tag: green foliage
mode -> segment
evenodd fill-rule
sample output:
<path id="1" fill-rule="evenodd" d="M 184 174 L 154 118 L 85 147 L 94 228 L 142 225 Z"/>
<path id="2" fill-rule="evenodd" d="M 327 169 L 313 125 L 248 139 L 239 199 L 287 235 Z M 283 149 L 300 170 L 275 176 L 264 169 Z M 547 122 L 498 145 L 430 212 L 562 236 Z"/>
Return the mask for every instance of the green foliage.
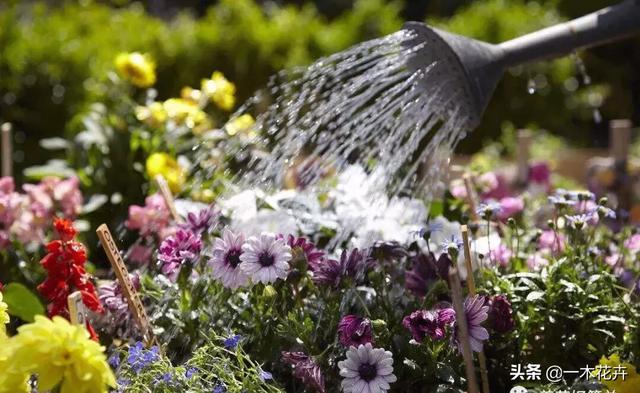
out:
<path id="1" fill-rule="evenodd" d="M 138 3 L 118 9 L 92 2 L 77 4 L 70 2 L 52 9 L 40 3 L 24 6 L 11 3 L 0 8 L 0 119 L 16 123 L 16 129 L 26 132 L 28 140 L 15 147 L 27 152 L 25 166 L 42 163 L 47 156 L 37 144 L 37 139 L 60 134 L 65 128 L 75 133 L 79 128 L 65 126 L 73 115 L 105 93 L 100 82 L 105 79 L 117 53 L 125 51 L 149 52 L 158 63 L 158 88 L 160 98 L 175 96 L 183 85 L 199 85 L 200 79 L 211 74 L 214 69 L 220 70 L 237 83 L 239 99 L 247 98 L 252 92 L 266 83 L 268 77 L 284 67 L 306 64 L 317 58 L 343 49 L 357 42 L 389 33 L 400 28 L 399 7 L 396 2 L 387 3 L 381 0 L 355 2 L 351 11 L 330 21 L 325 20 L 313 6 L 276 6 L 263 8 L 251 0 L 224 0 L 208 10 L 204 17 L 197 19 L 188 14 L 182 14 L 168 22 L 146 14 Z"/>
<path id="2" fill-rule="evenodd" d="M 43 315 L 45 311 L 43 306 L 38 297 L 26 287 L 19 283 L 10 283 L 4 287 L 2 292 L 4 301 L 8 306 L 9 313 L 21 319 L 26 322 L 34 322 L 34 315 Z"/>
<path id="3" fill-rule="evenodd" d="M 205 338 L 205 343 L 192 353 L 191 357 L 185 364 L 174 367 L 171 362 L 163 353 L 159 359 L 136 372 L 131 367 L 127 360 L 127 351 L 118 352 L 113 355 L 122 359 L 117 370 L 119 387 L 124 391 L 132 393 L 150 392 L 149 387 L 153 385 L 153 392 L 191 392 L 195 393 L 219 391 L 233 393 L 248 392 L 267 393 L 277 393 L 282 391 L 274 382 L 261 377 L 263 371 L 259 364 L 255 363 L 245 352 L 240 345 L 234 349 L 225 349 L 222 345 L 223 337 L 213 334 Z"/>

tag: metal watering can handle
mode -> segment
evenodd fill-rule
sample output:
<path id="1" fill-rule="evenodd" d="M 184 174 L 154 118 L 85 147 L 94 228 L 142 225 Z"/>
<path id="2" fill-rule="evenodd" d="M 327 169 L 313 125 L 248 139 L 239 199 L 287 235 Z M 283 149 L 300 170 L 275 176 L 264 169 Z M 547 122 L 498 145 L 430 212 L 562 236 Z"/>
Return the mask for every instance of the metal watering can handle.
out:
<path id="1" fill-rule="evenodd" d="M 504 52 L 503 62 L 507 66 L 513 66 L 536 60 L 545 59 L 563 56 L 578 48 L 589 47 L 616 40 L 640 32 L 640 0 L 629 0 L 614 6 L 609 7 L 570 21 L 546 28 L 503 43 L 498 45 Z"/>

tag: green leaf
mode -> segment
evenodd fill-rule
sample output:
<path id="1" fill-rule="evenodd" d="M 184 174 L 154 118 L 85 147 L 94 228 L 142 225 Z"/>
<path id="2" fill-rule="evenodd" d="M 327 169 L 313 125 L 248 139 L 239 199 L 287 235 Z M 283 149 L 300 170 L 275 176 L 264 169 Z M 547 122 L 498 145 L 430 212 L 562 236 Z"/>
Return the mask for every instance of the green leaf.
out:
<path id="1" fill-rule="evenodd" d="M 541 291 L 536 291 L 529 293 L 526 298 L 527 303 L 528 302 L 533 302 L 542 299 L 545 295 L 545 293 Z"/>
<path id="2" fill-rule="evenodd" d="M 27 322 L 34 322 L 34 315 L 43 315 L 45 311 L 44 307 L 37 296 L 21 283 L 10 283 L 3 288 L 3 295 L 4 301 L 8 306 L 8 313 Z"/>
<path id="3" fill-rule="evenodd" d="M 444 210 L 444 206 L 443 201 L 433 201 L 432 203 L 431 201 L 430 212 L 430 216 L 433 217 L 437 217 L 441 215 L 443 215 Z"/>
<path id="4" fill-rule="evenodd" d="M 604 322 L 617 322 L 623 324 L 625 324 L 625 319 L 621 317 L 610 315 L 602 315 L 597 317 L 593 320 L 593 324 L 603 323 Z"/>

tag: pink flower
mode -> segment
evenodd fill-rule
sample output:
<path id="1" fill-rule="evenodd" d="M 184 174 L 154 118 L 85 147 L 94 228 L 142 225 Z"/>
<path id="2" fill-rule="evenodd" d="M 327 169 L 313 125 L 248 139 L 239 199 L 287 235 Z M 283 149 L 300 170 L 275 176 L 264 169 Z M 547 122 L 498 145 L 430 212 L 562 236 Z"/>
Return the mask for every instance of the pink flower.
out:
<path id="1" fill-rule="evenodd" d="M 614 252 L 614 253 L 610 255 L 605 257 L 605 261 L 608 265 L 612 267 L 616 267 L 622 260 L 622 256 L 618 253 Z"/>
<path id="2" fill-rule="evenodd" d="M 509 196 L 510 192 L 505 178 L 492 172 L 487 172 L 479 177 L 477 183 L 480 189 L 482 199 L 493 199 L 498 200 L 505 197 Z"/>
<path id="3" fill-rule="evenodd" d="M 543 257 L 540 253 L 536 253 L 534 254 L 529 256 L 527 260 L 527 264 L 530 270 L 533 271 L 537 271 L 546 266 L 549 264 L 549 261 Z"/>
<path id="4" fill-rule="evenodd" d="M 0 194 L 9 194 L 14 192 L 15 191 L 15 187 L 13 178 L 9 176 L 4 176 L 6 177 L 0 177 Z"/>
<path id="5" fill-rule="evenodd" d="M 67 217 L 75 217 L 81 213 L 83 201 L 83 197 L 79 187 L 79 180 L 77 177 L 73 177 L 63 180 L 51 177 L 43 179 L 42 183 L 46 186 L 54 201 L 60 208 L 63 214 Z"/>
<path id="6" fill-rule="evenodd" d="M 54 202 L 51 196 L 47 191 L 46 187 L 41 183 L 37 184 L 25 184 L 22 188 L 30 199 L 30 209 L 37 218 L 48 221 L 53 214 Z"/>
<path id="7" fill-rule="evenodd" d="M 450 192 L 454 198 L 459 199 L 463 199 L 467 198 L 467 191 L 463 181 L 462 181 L 458 179 L 451 182 L 450 187 Z"/>
<path id="8" fill-rule="evenodd" d="M 624 241 L 624 247 L 628 249 L 629 251 L 633 253 L 637 253 L 640 249 L 640 234 L 634 234 L 634 235 Z"/>
<path id="9" fill-rule="evenodd" d="M 551 170 L 546 162 L 538 162 L 532 163 L 529 167 L 529 173 L 528 177 L 530 182 L 540 184 L 545 186 L 549 186 L 550 184 Z"/>
<path id="10" fill-rule="evenodd" d="M 501 208 L 498 213 L 498 219 L 505 220 L 523 211 L 524 209 L 524 200 L 520 197 L 503 197 L 499 202 Z"/>
<path id="11" fill-rule="evenodd" d="M 128 252 L 128 260 L 134 263 L 143 265 L 147 264 L 150 260 L 153 252 L 152 248 L 148 246 L 140 244 L 135 244 L 131 246 Z"/>
<path id="12" fill-rule="evenodd" d="M 538 241 L 538 245 L 541 250 L 547 250 L 554 254 L 557 254 L 563 251 L 565 247 L 565 236 L 556 232 L 552 230 L 547 230 L 543 232 Z"/>
<path id="13" fill-rule="evenodd" d="M 502 243 L 495 248 L 490 251 L 490 260 L 495 263 L 499 264 L 499 265 L 503 267 L 507 267 L 513 254 L 511 250 Z"/>
<path id="14" fill-rule="evenodd" d="M 170 213 L 161 195 L 157 193 L 149 196 L 145 200 L 145 206 L 141 206 L 133 205 L 129 207 L 129 217 L 126 223 L 127 228 L 131 230 L 138 230 L 141 236 L 155 235 L 159 237 L 163 235 L 164 230 L 168 227 L 170 219 Z"/>

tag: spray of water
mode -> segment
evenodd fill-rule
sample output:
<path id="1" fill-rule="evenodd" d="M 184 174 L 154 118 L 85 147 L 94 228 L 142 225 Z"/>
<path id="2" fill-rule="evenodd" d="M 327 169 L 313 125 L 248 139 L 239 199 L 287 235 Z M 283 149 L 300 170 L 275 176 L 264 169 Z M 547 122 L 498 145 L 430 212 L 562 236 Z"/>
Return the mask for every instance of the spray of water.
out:
<path id="1" fill-rule="evenodd" d="M 238 180 L 246 186 L 257 186 L 265 189 L 281 187 L 287 170 L 295 166 L 299 182 L 311 185 L 328 172 L 340 171 L 348 164 L 357 162 L 363 165 L 369 173 L 377 173 L 378 186 L 390 195 L 409 194 L 425 197 L 432 196 L 451 149 L 464 133 L 464 119 L 459 118 L 455 91 L 447 91 L 452 82 L 442 75 L 446 60 L 434 58 L 425 63 L 424 54 L 429 43 L 416 41 L 415 33 L 403 30 L 388 36 L 362 43 L 344 51 L 319 60 L 309 67 L 284 71 L 274 76 L 265 90 L 257 94 L 242 106 L 237 114 L 254 113 L 261 136 L 255 142 L 262 154 L 237 151 L 238 156 L 250 156 Z M 422 57 L 419 62 L 412 60 L 418 53 Z M 411 66 L 412 62 L 419 63 L 420 67 Z"/>

